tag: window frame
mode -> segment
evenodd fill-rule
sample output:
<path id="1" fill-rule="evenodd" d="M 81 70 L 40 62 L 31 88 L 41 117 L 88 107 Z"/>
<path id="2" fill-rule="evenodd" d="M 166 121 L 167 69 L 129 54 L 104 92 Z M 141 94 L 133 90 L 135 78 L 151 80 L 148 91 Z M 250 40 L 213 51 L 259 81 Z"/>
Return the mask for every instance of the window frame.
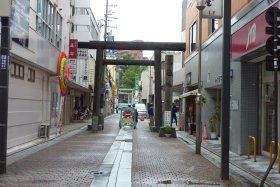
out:
<path id="1" fill-rule="evenodd" d="M 190 32 L 189 45 L 189 49 L 190 53 L 194 51 L 197 47 L 198 34 L 197 25 L 197 21 L 194 21 L 191 26 L 190 28 Z M 194 45 L 196 46 L 193 46 Z"/>
<path id="2" fill-rule="evenodd" d="M 24 80 L 24 69 L 25 69 L 24 65 L 22 65 L 18 63 L 14 62 L 11 62 L 11 64 L 10 73 L 11 77 Z"/>
<path id="3" fill-rule="evenodd" d="M 26 79 L 30 82 L 35 82 L 35 69 L 29 67 L 28 70 L 28 79 Z"/>

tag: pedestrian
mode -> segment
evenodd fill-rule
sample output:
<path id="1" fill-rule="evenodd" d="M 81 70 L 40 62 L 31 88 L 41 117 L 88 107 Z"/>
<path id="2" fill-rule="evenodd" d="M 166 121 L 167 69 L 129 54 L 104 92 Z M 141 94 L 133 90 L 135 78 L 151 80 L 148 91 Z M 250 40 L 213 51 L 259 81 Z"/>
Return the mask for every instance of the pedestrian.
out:
<path id="1" fill-rule="evenodd" d="M 152 103 L 151 102 L 149 109 L 148 108 L 148 113 L 150 120 L 150 124 L 148 125 L 153 126 L 154 126 L 154 111 Z"/>
<path id="2" fill-rule="evenodd" d="M 135 104 L 132 105 L 135 110 L 134 109 L 135 113 L 135 119 L 137 125 L 138 122 L 138 112 L 135 106 Z"/>
<path id="3" fill-rule="evenodd" d="M 171 128 L 172 126 L 173 121 L 174 119 L 177 127 L 177 115 L 176 117 L 177 108 L 175 103 L 173 103 L 171 114 Z"/>

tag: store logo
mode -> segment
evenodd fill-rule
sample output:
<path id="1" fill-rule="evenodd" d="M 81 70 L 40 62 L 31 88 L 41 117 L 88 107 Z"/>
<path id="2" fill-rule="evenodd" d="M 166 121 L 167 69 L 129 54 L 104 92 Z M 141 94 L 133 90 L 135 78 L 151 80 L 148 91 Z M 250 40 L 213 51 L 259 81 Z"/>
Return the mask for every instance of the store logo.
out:
<path id="1" fill-rule="evenodd" d="M 256 24 L 254 23 L 251 27 L 248 32 L 248 36 L 247 40 L 246 49 L 247 50 L 250 45 L 255 42 L 256 38 Z"/>

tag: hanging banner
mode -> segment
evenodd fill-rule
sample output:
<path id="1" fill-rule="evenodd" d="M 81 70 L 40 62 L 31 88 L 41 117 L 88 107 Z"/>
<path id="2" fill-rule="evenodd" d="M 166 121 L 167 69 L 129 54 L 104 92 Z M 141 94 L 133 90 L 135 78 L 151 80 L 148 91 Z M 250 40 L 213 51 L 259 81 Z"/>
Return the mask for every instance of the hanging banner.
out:
<path id="1" fill-rule="evenodd" d="M 57 132 L 61 133 L 62 125 L 63 112 L 64 104 L 64 96 L 61 96 L 60 99 L 60 106 L 58 118 L 57 125 L 58 123 L 57 128 L 57 130 L 60 130 Z"/>
<path id="2" fill-rule="evenodd" d="M 69 42 L 69 58 L 74 59 L 78 58 L 77 57 L 77 53 L 78 41 L 75 39 L 70 39 Z"/>
<path id="3" fill-rule="evenodd" d="M 204 2 L 204 4 L 205 8 L 204 8 L 202 13 L 202 17 L 205 18 L 221 19 L 223 16 L 223 0 L 203 0 Z"/>
<path id="4" fill-rule="evenodd" d="M 11 39 L 15 42 L 24 47 L 28 48 L 29 42 L 29 20 L 30 4 L 30 0 L 18 0 L 16 1 L 12 1 L 11 14 L 11 24 L 10 31 Z M 1 6 L 5 6 L 2 4 L 2 0 L 1 1 Z M 8 9 L 8 7 L 4 7 L 7 9 Z"/>

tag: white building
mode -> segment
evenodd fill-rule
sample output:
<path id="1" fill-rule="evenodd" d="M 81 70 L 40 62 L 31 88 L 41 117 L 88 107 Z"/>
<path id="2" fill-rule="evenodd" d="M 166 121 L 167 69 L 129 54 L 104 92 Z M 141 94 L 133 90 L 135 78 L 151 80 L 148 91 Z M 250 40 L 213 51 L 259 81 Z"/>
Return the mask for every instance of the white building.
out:
<path id="1" fill-rule="evenodd" d="M 65 109 L 64 119 L 64 123 L 67 124 L 72 121 L 72 112 L 75 107 L 81 107 L 81 108 L 86 106 L 92 108 L 92 98 L 94 83 L 94 71 L 96 56 L 96 50 L 78 49 L 77 54 L 77 59 L 71 59 L 70 61 L 75 63 L 71 67 L 71 82 L 70 87 L 69 94 L 66 99 L 67 101 Z M 71 9 L 71 13 L 70 17 L 68 21 L 70 24 L 71 29 L 70 32 L 70 39 L 75 39 L 81 42 L 86 42 L 95 40 L 99 40 L 100 36 L 100 31 L 94 16 L 90 7 L 90 0 L 72 0 Z"/>
<path id="2" fill-rule="evenodd" d="M 69 30 L 69 24 L 67 23 L 70 13 L 70 8 L 69 1 L 32 0 L 24 0 L 20 1 L 12 1 L 11 28 L 10 26 L 11 39 L 11 60 L 9 76 L 8 123 L 7 148 L 30 141 L 38 137 L 38 127 L 42 124 L 50 125 L 51 113 L 54 118 L 57 114 L 58 105 L 60 94 L 57 75 L 57 66 L 61 50 L 68 54 Z"/>
<path id="3" fill-rule="evenodd" d="M 58 119 L 60 112 L 60 99 L 61 97 L 57 73 L 57 68 L 61 52 L 64 51 L 68 57 L 69 51 L 69 38 L 76 38 L 82 41 L 97 40 L 99 37 L 99 30 L 93 15 L 90 9 L 90 0 L 12 0 L 11 23 L 10 31 L 12 40 L 10 53 L 11 57 L 11 61 L 9 73 L 8 122 L 7 147 L 9 148 L 32 140 L 38 138 L 38 128 L 42 125 L 48 125 L 51 131 L 56 130 Z M 80 101 L 85 100 L 90 101 L 90 96 L 91 90 L 88 86 L 94 82 L 88 78 L 93 79 L 94 58 L 95 54 L 91 50 L 83 62 L 78 61 L 76 77 L 69 85 L 69 89 L 65 97 L 63 115 L 63 125 L 67 125 L 71 121 L 73 103 L 76 96 L 83 95 Z M 83 80 L 78 79 L 82 76 Z M 85 10 L 86 14 L 83 14 Z"/>

